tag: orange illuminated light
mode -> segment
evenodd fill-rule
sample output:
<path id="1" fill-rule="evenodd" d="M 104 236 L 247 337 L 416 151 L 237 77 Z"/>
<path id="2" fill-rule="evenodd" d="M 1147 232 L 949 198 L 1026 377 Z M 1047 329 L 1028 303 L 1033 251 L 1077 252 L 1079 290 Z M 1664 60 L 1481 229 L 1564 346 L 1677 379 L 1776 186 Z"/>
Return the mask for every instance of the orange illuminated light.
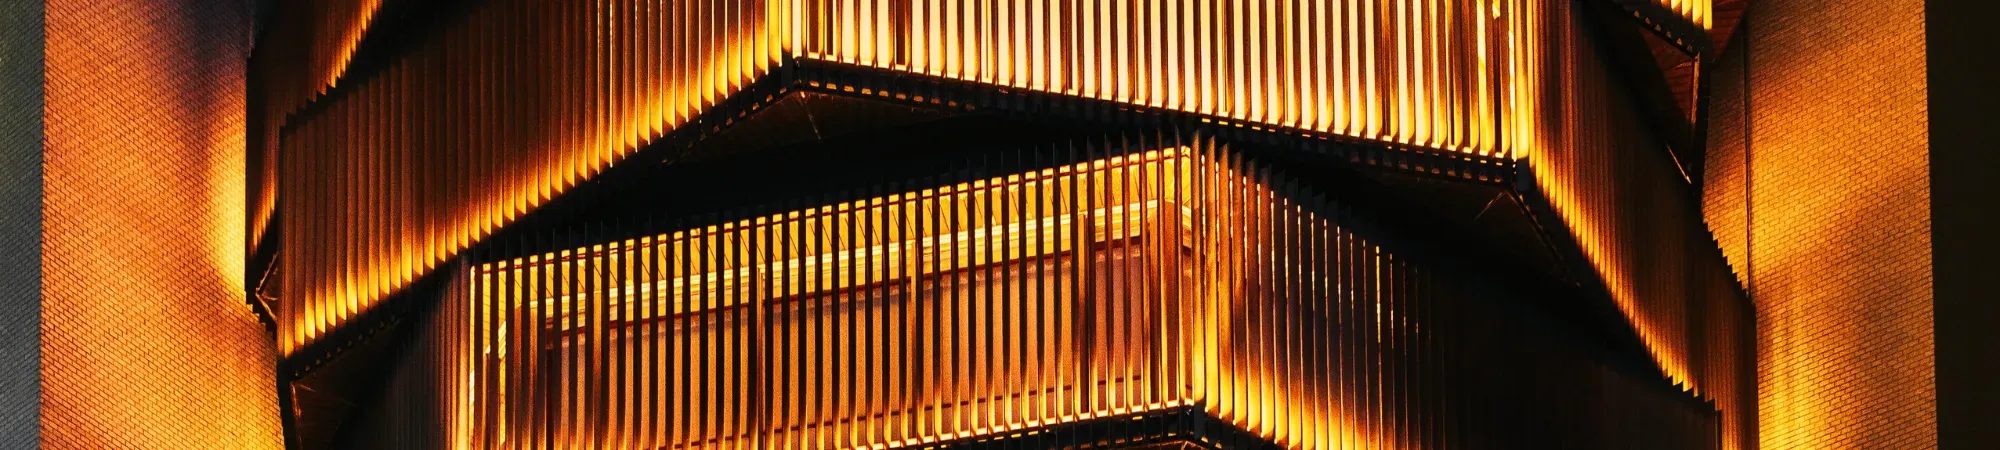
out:
<path id="1" fill-rule="evenodd" d="M 1250 272 L 1220 264 L 1330 264 L 1332 260 L 1288 261 L 1253 246 L 1215 240 L 1267 237 L 1276 222 L 1311 224 L 1318 233 L 1338 233 L 1329 221 L 1288 203 L 1249 179 L 1181 149 L 1146 153 L 699 228 L 475 266 L 464 279 L 474 307 L 455 316 L 472 326 L 477 352 L 458 364 L 466 369 L 454 439 L 471 448 L 488 439 L 572 446 L 609 436 L 648 446 L 723 446 L 754 441 L 779 446 L 906 447 L 1195 404 L 1270 439 L 1311 449 L 1385 441 L 1336 398 L 1286 388 L 1301 374 L 1254 371 L 1248 363 L 1273 358 L 1264 351 L 1331 351 L 1312 347 L 1276 348 L 1215 340 L 1248 311 L 1223 304 L 1242 300 Z M 748 395 L 769 402 L 756 424 L 737 421 Z M 635 417 L 633 425 L 598 425 L 536 414 L 566 417 Z M 742 380 L 703 374 L 762 373 L 755 393 L 736 391 Z M 847 236 L 836 227 L 873 223 L 906 224 Z M 739 341 L 749 323 L 766 324 L 757 344 Z M 609 403 L 570 393 L 611 388 Z M 665 420 L 654 436 L 626 427 Z M 1389 330 L 1388 310 L 1376 305 L 1378 327 Z M 536 430 L 545 426 L 522 420 L 557 420 L 550 435 Z M 635 372 L 604 373 L 614 362 Z M 632 275 L 611 275 L 632 267 L 649 268 Z"/>

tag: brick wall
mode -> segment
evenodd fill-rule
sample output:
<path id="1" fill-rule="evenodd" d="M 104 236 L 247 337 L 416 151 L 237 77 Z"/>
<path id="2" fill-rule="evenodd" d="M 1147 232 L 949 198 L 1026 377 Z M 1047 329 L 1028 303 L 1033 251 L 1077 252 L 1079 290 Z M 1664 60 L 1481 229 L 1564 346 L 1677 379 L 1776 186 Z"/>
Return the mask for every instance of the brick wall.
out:
<path id="1" fill-rule="evenodd" d="M 1936 446 L 1927 128 L 1923 17 L 1921 0 L 1842 1 L 1762 0 L 1751 3 L 1746 42 L 1730 50 L 1748 72 L 1748 90 L 1743 89 L 1743 71 L 1733 72 L 1729 62 L 1720 63 L 1710 81 L 1715 93 L 1705 216 L 1750 289 L 1758 309 L 1759 434 L 1764 448 L 1928 448 Z"/>
<path id="2" fill-rule="evenodd" d="M 42 1 L 0 1 L 0 448 L 32 447 L 36 443 L 39 385 L 40 264 L 42 189 L 42 104 L 43 5 Z"/>
<path id="3" fill-rule="evenodd" d="M 274 346 L 243 301 L 244 156 L 244 68 L 249 22 L 243 1 L 54 0 L 47 5 L 45 193 L 42 307 L 42 444 L 48 448 L 276 448 L 279 426 L 273 379 Z"/>
<path id="4" fill-rule="evenodd" d="M 1744 51 L 1728 51 L 1710 65 L 1706 82 L 1710 97 L 1708 113 L 1708 145 L 1702 183 L 1702 208 L 1704 219 L 1730 265 L 1739 283 L 1746 282 L 1747 234 L 1745 230 L 1748 213 L 1744 151 L 1745 122 L 1744 71 Z"/>

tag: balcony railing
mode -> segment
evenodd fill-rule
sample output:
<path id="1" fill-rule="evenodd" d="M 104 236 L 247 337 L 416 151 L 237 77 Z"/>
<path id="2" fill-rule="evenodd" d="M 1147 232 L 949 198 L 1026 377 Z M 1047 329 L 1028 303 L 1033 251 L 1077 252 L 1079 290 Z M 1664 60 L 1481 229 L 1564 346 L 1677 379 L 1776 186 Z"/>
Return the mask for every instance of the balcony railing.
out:
<path id="1" fill-rule="evenodd" d="M 697 117 L 793 58 L 821 60 L 1195 114 L 1231 121 L 1476 155 L 1522 158 L 1539 142 L 1546 0 L 1496 0 L 1489 2 L 1383 2 L 1361 0 L 1271 4 L 1249 1 L 1040 3 L 887 0 L 553 3 L 516 0 L 480 5 L 427 39 L 418 39 L 377 73 L 343 78 L 338 91 L 290 115 L 279 133 L 278 168 L 265 174 L 258 198 L 285 196 L 281 286 L 280 349 L 288 355 L 363 312 L 483 237 Z"/>
<path id="2" fill-rule="evenodd" d="M 1032 431 L 1039 428 L 1190 406 L 1266 440 L 1295 448 L 1426 447 L 1461 440 L 1550 439 L 1547 435 L 1513 433 L 1471 399 L 1542 402 L 1563 425 L 1601 431 L 1606 443 L 1638 439 L 1700 449 L 1713 443 L 1715 417 L 1705 404 L 1658 380 L 1595 365 L 1574 343 L 1522 325 L 1503 307 L 1346 227 L 1324 198 L 1291 191 L 1270 168 L 1199 145 L 1139 153 L 902 193 L 477 264 L 457 275 L 442 313 L 439 340 L 451 343 L 430 368 L 448 374 L 447 442 L 469 448 L 642 446 L 650 448 L 747 447 L 894 448 Z M 1596 405 L 1533 396 L 1590 385 Z M 1548 364 L 1537 379 L 1497 363 L 1512 358 Z"/>

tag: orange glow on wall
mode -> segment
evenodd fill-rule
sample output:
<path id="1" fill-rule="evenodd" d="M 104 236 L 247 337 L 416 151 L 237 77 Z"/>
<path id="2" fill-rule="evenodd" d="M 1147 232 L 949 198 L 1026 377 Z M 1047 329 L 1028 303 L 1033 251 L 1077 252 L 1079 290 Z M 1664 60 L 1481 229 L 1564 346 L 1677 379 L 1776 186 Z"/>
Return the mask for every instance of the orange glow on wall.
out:
<path id="1" fill-rule="evenodd" d="M 46 3 L 45 122 L 41 270 L 40 446 L 46 448 L 281 448 L 279 413 L 274 387 L 275 351 L 269 337 L 244 301 L 244 48 L 250 24 L 242 2 L 59 0 Z"/>
<path id="2" fill-rule="evenodd" d="M 1937 448 L 1940 444 L 1932 249 L 1955 244 L 1934 240 L 1932 232 L 1932 150 L 1926 98 L 1953 93 L 1928 90 L 1926 2 L 1911 0 L 1844 2 L 1756 0 L 1740 51 L 1733 49 L 1716 64 L 1711 121 L 1734 124 L 1735 134 L 1710 137 L 1705 213 L 1757 305 L 1758 444 L 1765 448 Z M 1781 19 L 1812 17 L 1809 28 Z"/>

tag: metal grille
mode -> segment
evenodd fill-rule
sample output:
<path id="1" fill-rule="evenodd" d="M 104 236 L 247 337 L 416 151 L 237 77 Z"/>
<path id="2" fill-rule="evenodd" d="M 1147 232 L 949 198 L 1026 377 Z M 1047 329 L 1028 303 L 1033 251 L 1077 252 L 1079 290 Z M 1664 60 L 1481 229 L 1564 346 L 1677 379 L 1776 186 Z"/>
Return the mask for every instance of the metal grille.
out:
<path id="1" fill-rule="evenodd" d="M 473 447 L 908 447 L 1013 435 L 1109 417 L 1193 407 L 1264 440 L 1296 448 L 1451 447 L 1464 440 L 1510 442 L 1670 442 L 1675 448 L 1710 448 L 1716 417 L 1710 407 L 1663 381 L 1604 365 L 1567 338 L 1517 317 L 1519 311 L 1476 301 L 1477 282 L 1452 282 L 1342 225 L 1356 219 L 1335 203 L 1264 166 L 1206 141 L 1187 145 L 1114 141 L 1084 150 L 1078 161 L 997 177 L 962 178 L 924 189 L 870 189 L 883 195 L 838 202 L 771 206 L 779 212 L 741 217 L 705 216 L 667 224 L 608 224 L 569 235 L 589 244 L 518 256 L 505 249 L 543 248 L 544 240 L 496 245 L 493 255 L 456 273 L 437 321 L 451 345 L 434 364 L 452 393 L 445 440 Z M 676 231 L 608 240 L 614 229 L 652 227 Z M 1517 422 L 1492 408 L 1533 411 Z"/>

